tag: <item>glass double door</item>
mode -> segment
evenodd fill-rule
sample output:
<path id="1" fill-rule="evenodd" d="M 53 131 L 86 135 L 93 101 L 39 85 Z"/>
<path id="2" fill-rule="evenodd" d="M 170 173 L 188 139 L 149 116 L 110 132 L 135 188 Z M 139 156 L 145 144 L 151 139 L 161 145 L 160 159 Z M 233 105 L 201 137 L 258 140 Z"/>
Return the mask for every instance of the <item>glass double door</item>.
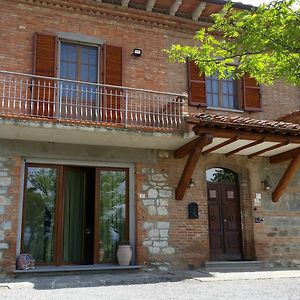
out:
<path id="1" fill-rule="evenodd" d="M 72 264 L 90 264 L 115 261 L 117 244 L 122 240 L 128 240 L 128 169 L 82 167 L 55 165 L 44 165 L 28 164 L 26 168 L 24 202 L 23 210 L 22 253 L 28 253 L 32 255 L 38 264 L 53 264 L 57 265 Z"/>

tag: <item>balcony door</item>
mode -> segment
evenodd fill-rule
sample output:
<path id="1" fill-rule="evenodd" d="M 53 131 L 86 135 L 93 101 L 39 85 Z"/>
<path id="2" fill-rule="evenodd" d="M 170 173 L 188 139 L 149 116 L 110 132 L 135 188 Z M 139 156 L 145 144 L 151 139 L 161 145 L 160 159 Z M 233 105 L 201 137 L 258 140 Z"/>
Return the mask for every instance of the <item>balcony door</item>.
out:
<path id="1" fill-rule="evenodd" d="M 97 85 L 99 78 L 98 72 L 99 66 L 99 48 L 100 47 L 67 42 L 61 42 L 60 47 L 60 78 L 69 80 L 71 81 L 60 81 L 59 86 L 59 95 L 60 103 L 58 108 L 59 114 L 62 118 L 67 119 L 85 121 L 92 121 L 97 119 L 99 104 L 98 89 Z M 79 83 L 79 81 L 84 82 L 86 83 Z"/>
<path id="2" fill-rule="evenodd" d="M 121 240 L 128 240 L 128 169 L 82 167 L 78 166 L 46 165 L 28 164 L 26 167 L 22 238 L 21 252 L 31 254 L 34 258 L 37 265 L 73 265 L 115 262 L 117 246 Z"/>

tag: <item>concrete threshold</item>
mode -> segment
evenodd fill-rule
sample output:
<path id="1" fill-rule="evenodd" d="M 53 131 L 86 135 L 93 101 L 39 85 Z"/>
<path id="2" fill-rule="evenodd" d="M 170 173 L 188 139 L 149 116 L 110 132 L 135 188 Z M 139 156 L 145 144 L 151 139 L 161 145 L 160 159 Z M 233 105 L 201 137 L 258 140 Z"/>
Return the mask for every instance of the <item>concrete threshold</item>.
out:
<path id="1" fill-rule="evenodd" d="M 211 276 L 196 278 L 193 279 L 201 282 L 224 281 L 229 281 L 252 280 L 274 279 L 287 278 L 300 278 L 300 270 L 298 269 L 296 270 L 271 270 L 257 271 L 241 272 L 237 271 L 229 272 L 221 272 L 223 271 L 215 272 L 208 272 Z"/>

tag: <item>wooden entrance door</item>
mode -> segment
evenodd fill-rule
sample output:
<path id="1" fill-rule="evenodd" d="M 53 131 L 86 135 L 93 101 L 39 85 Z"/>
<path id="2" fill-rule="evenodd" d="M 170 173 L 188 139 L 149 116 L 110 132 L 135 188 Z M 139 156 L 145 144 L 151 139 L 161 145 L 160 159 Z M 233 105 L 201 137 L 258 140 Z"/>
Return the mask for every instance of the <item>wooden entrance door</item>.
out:
<path id="1" fill-rule="evenodd" d="M 210 255 L 211 260 L 242 260 L 242 242 L 241 225 L 240 206 L 238 194 L 238 187 L 236 184 L 214 183 L 207 183 L 208 191 L 208 211 L 209 225 L 210 247 Z"/>

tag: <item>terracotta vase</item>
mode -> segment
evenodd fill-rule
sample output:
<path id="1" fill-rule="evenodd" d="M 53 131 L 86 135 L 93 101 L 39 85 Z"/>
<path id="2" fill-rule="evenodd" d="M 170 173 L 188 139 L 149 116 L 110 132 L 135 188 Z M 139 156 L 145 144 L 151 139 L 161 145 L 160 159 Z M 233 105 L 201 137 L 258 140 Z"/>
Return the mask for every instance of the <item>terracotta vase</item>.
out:
<path id="1" fill-rule="evenodd" d="M 119 265 L 123 265 L 125 266 L 130 264 L 132 256 L 132 250 L 130 245 L 119 245 L 117 252 L 117 256 L 119 264 Z"/>

